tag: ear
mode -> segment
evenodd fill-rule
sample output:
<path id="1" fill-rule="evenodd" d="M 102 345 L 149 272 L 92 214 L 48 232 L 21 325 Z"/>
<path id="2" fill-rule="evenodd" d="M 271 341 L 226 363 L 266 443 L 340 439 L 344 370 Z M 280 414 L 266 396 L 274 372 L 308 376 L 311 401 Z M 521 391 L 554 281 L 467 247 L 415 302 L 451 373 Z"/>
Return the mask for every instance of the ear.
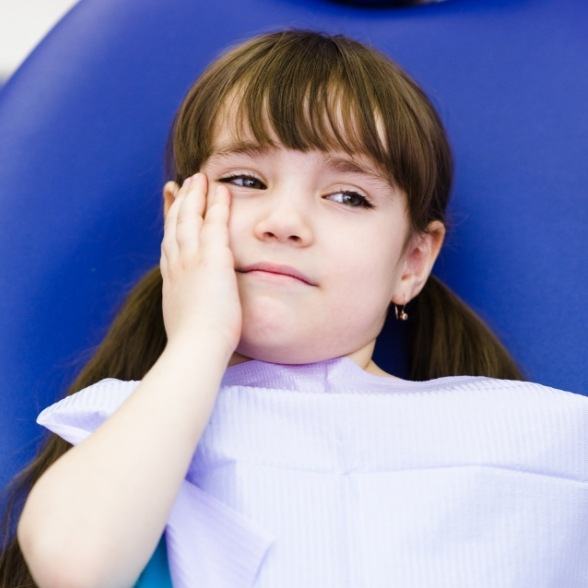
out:
<path id="1" fill-rule="evenodd" d="M 167 216 L 169 209 L 175 200 L 179 187 L 174 181 L 169 181 L 164 184 L 163 191 L 163 203 L 164 221 Z"/>
<path id="2" fill-rule="evenodd" d="M 404 267 L 399 286 L 400 291 L 398 304 L 406 304 L 420 292 L 428 279 L 442 246 L 447 230 L 441 221 L 435 220 L 430 223 L 425 232 L 414 237 L 405 255 Z"/>

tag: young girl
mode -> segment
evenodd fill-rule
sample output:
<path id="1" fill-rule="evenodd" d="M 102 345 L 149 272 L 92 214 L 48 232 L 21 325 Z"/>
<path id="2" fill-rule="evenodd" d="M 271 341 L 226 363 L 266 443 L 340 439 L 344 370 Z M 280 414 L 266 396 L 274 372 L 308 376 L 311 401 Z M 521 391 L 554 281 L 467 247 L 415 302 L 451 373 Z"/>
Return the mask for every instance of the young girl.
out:
<path id="1" fill-rule="evenodd" d="M 398 587 L 415 588 L 588 586 L 587 398 L 524 380 L 522 372 L 487 325 L 431 272 L 445 238 L 453 165 L 446 134 L 431 102 L 413 80 L 386 56 L 347 37 L 303 30 L 285 30 L 257 36 L 225 52 L 200 77 L 184 99 L 172 127 L 168 178 L 163 190 L 165 224 L 160 263 L 135 287 L 98 351 L 62 399 L 41 411 L 36 422 L 53 432 L 37 457 L 13 482 L 13 498 L 28 491 L 15 537 L 7 538 L 0 566 L 2 586 L 172 586 L 181 588 Z M 393 319 L 410 328 L 410 380 L 383 371 L 372 359 L 375 342 L 393 308 Z"/>

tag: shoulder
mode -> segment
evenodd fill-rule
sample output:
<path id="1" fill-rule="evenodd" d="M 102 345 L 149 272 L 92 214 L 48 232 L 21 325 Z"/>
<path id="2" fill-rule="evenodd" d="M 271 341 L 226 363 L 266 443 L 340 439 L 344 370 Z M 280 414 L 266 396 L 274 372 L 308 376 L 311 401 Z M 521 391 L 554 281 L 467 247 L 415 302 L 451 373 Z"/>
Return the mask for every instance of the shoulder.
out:
<path id="1" fill-rule="evenodd" d="M 554 439 L 556 435 L 566 436 L 575 443 L 580 443 L 588 449 L 588 396 L 579 393 L 550 386 L 536 382 L 490 378 L 480 378 L 479 383 L 488 393 L 483 395 L 485 407 L 490 410 L 494 407 L 511 417 L 513 426 L 518 422 L 521 429 L 537 431 L 542 431 L 546 438 Z"/>
<path id="2" fill-rule="evenodd" d="M 529 409 L 529 415 L 539 416 L 542 411 L 548 416 L 568 412 L 578 419 L 583 420 L 588 427 L 588 396 L 580 393 L 550 386 L 533 381 L 515 380 L 477 376 L 464 379 L 456 387 L 461 398 L 471 393 L 481 401 L 487 404 L 499 404 L 518 408 L 523 411 Z"/>
<path id="3" fill-rule="evenodd" d="M 511 391 L 515 394 L 540 397 L 552 400 L 560 400 L 564 402 L 569 402 L 588 407 L 588 396 L 578 392 L 558 388 L 532 381 L 518 380 L 513 380 L 485 377 L 477 377 L 473 379 L 478 382 L 481 387 Z"/>

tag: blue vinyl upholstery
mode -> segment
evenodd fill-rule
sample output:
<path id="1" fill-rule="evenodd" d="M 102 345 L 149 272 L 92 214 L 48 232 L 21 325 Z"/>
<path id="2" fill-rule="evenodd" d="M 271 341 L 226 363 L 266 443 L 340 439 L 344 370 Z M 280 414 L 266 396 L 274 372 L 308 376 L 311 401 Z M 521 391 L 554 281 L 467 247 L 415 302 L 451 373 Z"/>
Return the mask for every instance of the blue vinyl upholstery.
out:
<path id="1" fill-rule="evenodd" d="M 126 289 L 159 262 L 162 233 L 163 149 L 175 110 L 195 78 L 225 48 L 258 33 L 293 26 L 347 34 L 383 50 L 405 68 L 430 95 L 445 124 L 455 153 L 456 173 L 450 212 L 457 227 L 448 237 L 433 271 L 485 318 L 529 375 L 530 380 L 584 394 L 588 393 L 587 349 L 588 223 L 588 78 L 586 66 L 588 4 L 580 0 L 459 0 L 401 9 L 361 7 L 321 0 L 226 0 L 210 3 L 175 0 L 82 0 L 58 23 L 0 91 L 1 302 L 2 422 L 0 429 L 0 488 L 32 457 L 43 432 L 34 420 L 41 409 L 59 399 L 79 367 L 78 357 L 100 343 Z M 380 336 L 373 359 L 384 369 L 406 378 L 402 328 L 397 322 Z M 166 568 L 163 537 L 139 585 L 166 585 L 153 579 Z"/>

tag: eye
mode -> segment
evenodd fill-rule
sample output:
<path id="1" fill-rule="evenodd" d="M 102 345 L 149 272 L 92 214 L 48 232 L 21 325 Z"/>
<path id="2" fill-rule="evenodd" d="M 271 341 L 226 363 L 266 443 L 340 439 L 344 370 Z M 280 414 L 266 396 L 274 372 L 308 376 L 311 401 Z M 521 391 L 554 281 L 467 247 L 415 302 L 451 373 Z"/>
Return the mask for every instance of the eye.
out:
<path id="1" fill-rule="evenodd" d="M 374 207 L 367 198 L 353 191 L 347 191 L 343 190 L 330 195 L 329 196 L 340 194 L 344 196 L 354 198 L 356 202 L 360 201 L 358 205 L 349 205 L 352 207 L 361 207 L 369 209 Z"/>
<path id="2" fill-rule="evenodd" d="M 355 199 L 356 205 L 350 204 L 345 205 L 355 208 L 364 208 L 369 209 L 374 207 L 368 199 L 354 191 L 347 191 L 343 190 L 327 196 L 332 196 L 338 194 Z M 244 174 L 238 174 L 219 179 L 220 182 L 228 183 L 237 180 L 243 180 L 246 182 L 252 181 L 258 185 L 265 186 L 260 180 L 253 176 Z M 249 185 L 244 185 L 241 187 L 252 188 L 255 186 Z"/>
<path id="3" fill-rule="evenodd" d="M 250 175 L 241 174 L 237 175 L 234 175 L 227 177 L 219 179 L 219 181 L 227 183 L 233 180 L 242 179 L 247 181 L 252 180 L 263 186 L 263 183 L 255 177 Z M 241 187 L 252 188 L 254 186 L 249 185 L 245 185 Z"/>

